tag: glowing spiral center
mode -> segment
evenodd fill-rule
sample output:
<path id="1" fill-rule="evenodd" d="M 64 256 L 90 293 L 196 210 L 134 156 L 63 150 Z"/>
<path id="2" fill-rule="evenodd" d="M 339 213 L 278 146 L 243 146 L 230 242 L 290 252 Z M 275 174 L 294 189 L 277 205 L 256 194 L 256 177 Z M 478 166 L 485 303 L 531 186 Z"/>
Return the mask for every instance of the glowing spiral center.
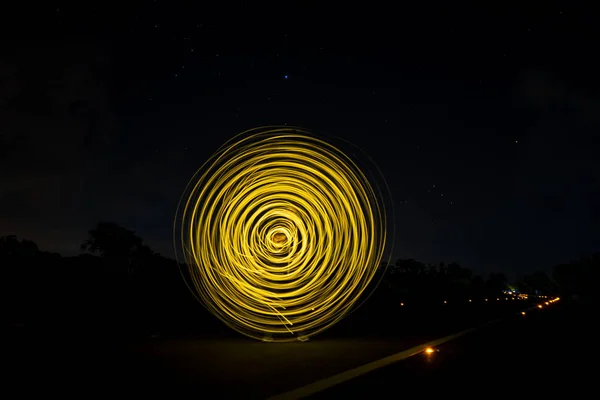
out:
<path id="1" fill-rule="evenodd" d="M 373 189 L 363 174 L 351 159 L 332 145 L 301 130 L 288 128 L 248 131 L 245 138 L 228 144 L 219 150 L 192 179 L 185 194 L 177 221 L 181 221 L 180 237 L 183 253 L 195 291 L 209 309 L 231 327 L 248 336 L 259 338 L 269 335 L 275 340 L 292 340 L 300 335 L 314 335 L 332 325 L 348 312 L 368 285 L 381 261 L 385 238 L 384 212 Z"/>

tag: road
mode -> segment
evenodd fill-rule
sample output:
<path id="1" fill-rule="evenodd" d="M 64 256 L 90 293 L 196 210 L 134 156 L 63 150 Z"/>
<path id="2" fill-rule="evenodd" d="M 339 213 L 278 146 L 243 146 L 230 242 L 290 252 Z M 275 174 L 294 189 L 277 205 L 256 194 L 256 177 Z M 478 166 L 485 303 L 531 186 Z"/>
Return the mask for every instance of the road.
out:
<path id="1" fill-rule="evenodd" d="M 92 394 L 129 392 L 139 394 L 155 394 L 165 390 L 171 395 L 195 393 L 199 395 L 218 392 L 219 397 L 232 398 L 258 399 L 280 394 L 390 355 L 436 338 L 475 325 L 477 317 L 472 316 L 468 319 L 440 320 L 443 326 L 430 326 L 428 331 L 406 328 L 404 334 L 393 331 L 385 337 L 346 336 L 337 338 L 325 336 L 306 343 L 263 343 L 245 339 L 159 338 L 130 343 L 120 343 L 98 337 L 19 335 L 20 340 L 14 337 L 3 350 L 7 387 L 23 394 L 59 394 L 63 397 L 79 397 Z M 440 347 L 441 351 L 427 362 L 421 357 L 415 357 L 384 369 L 375 373 L 330 389 L 336 394 L 345 392 L 355 393 L 354 384 L 367 388 L 374 382 L 396 385 L 399 376 L 411 376 L 415 374 L 428 378 L 428 374 L 448 367 L 440 362 L 469 354 L 467 350 L 474 348 L 474 354 L 486 354 L 497 363 L 504 363 L 506 353 L 496 354 L 507 339 L 499 333 L 477 333 Z M 491 332 L 510 330 L 509 324 L 489 328 Z M 529 336 L 522 333 L 523 340 L 535 336 L 537 327 L 533 324 Z M 481 308 L 478 319 L 492 313 L 491 309 Z M 516 315 L 514 306 L 505 310 L 505 315 Z M 530 353 L 526 358 L 529 362 L 536 363 L 534 356 Z M 523 353 L 514 355 L 515 360 L 523 360 Z M 509 322 L 517 325 L 525 321 L 517 320 Z M 544 364 L 532 370 L 546 369 Z M 406 368 L 398 373 L 394 368 Z"/>
<path id="2" fill-rule="evenodd" d="M 311 399 L 340 398 L 387 397 L 397 393 L 422 393 L 425 397 L 430 395 L 491 397 L 503 396 L 520 398 L 527 394 L 554 397 L 561 394 L 574 398 L 585 397 L 595 386 L 595 357 L 594 342 L 598 329 L 590 311 L 575 310 L 561 307 L 545 310 L 533 310 L 524 315 L 502 321 L 486 328 L 436 347 L 432 354 L 422 353 L 320 392 L 306 398 Z"/>

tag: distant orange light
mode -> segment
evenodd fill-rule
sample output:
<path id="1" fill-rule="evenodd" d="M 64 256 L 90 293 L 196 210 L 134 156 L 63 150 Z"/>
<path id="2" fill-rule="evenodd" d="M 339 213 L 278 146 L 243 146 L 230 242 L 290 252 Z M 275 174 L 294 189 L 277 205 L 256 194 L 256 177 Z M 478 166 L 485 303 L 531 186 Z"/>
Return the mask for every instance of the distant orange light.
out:
<path id="1" fill-rule="evenodd" d="M 487 303 L 488 299 L 487 298 L 483 300 L 485 300 Z"/>
<path id="2" fill-rule="evenodd" d="M 400 306 L 404 306 L 404 305 L 403 301 L 401 304 L 400 302 Z"/>
<path id="3" fill-rule="evenodd" d="M 549 305 L 549 303 L 547 302 L 544 303 L 547 305 Z"/>
<path id="4" fill-rule="evenodd" d="M 428 354 L 432 354 L 434 353 L 434 349 L 430 347 L 429 347 L 425 349 L 425 353 Z"/>
<path id="5" fill-rule="evenodd" d="M 527 315 L 526 314 L 524 311 L 520 313 L 523 315 Z"/>
<path id="6" fill-rule="evenodd" d="M 444 304 L 447 304 L 447 301 L 444 301 Z"/>
<path id="7" fill-rule="evenodd" d="M 541 308 L 542 308 L 542 305 L 540 304 L 536 307 Z"/>
<path id="8" fill-rule="evenodd" d="M 470 299 L 467 301 L 472 302 L 472 300 Z"/>

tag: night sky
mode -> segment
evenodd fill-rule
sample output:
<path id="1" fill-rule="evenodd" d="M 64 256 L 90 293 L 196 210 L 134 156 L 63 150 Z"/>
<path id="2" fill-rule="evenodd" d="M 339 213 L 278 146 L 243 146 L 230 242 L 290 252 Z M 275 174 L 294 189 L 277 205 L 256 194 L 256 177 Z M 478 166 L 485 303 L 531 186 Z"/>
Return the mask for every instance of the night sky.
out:
<path id="1" fill-rule="evenodd" d="M 118 8 L 86 1 L 81 7 L 57 2 L 2 14 L 0 53 L 0 235 L 13 234 L 36 241 L 42 249 L 75 255 L 88 230 L 100 220 L 114 221 L 136 231 L 156 252 L 173 257 L 172 224 L 178 199 L 191 175 L 222 143 L 243 130 L 266 125 L 296 125 L 320 134 L 340 136 L 363 148 L 379 165 L 391 188 L 395 204 L 396 238 L 393 258 L 414 258 L 425 262 L 456 261 L 484 275 L 495 269 L 512 274 L 544 268 L 599 249 L 600 158 L 599 154 L 600 102 L 595 21 L 591 10 L 573 9 L 573 2 L 540 2 L 530 9 L 520 6 L 482 9 L 428 4 L 419 8 L 369 8 L 369 3 L 326 9 L 295 2 L 260 6 L 253 2 L 223 2 L 221 9 L 161 0 L 124 2 Z"/>

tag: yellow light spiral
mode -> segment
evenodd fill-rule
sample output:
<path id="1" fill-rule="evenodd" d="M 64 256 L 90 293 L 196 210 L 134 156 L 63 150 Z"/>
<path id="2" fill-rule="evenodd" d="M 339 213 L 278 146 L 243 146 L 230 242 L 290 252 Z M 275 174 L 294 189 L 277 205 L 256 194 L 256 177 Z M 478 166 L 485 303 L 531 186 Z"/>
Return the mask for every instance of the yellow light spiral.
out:
<path id="1" fill-rule="evenodd" d="M 355 162 L 333 145 L 299 128 L 281 127 L 267 127 L 244 132 L 218 150 L 190 181 L 179 208 L 175 227 L 193 288 L 207 308 L 233 329 L 252 338 L 287 341 L 313 336 L 334 324 L 350 311 L 374 276 L 383 256 L 386 234 L 385 211 L 370 183 Z"/>

